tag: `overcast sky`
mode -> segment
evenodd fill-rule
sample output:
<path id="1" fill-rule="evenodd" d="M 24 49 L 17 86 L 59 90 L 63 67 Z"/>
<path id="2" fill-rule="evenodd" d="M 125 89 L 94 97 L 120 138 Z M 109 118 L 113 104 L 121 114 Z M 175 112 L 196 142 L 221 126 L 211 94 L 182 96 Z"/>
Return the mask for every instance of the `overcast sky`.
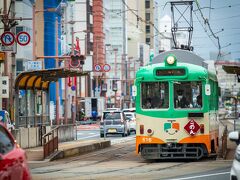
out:
<path id="1" fill-rule="evenodd" d="M 227 58 L 236 59 L 238 58 L 240 62 L 240 0 L 198 0 L 199 4 L 201 8 L 204 18 L 209 19 L 210 25 L 215 35 L 219 37 L 220 43 L 221 48 L 222 46 L 222 53 L 223 57 Z M 218 45 L 217 41 L 211 34 L 208 28 L 204 25 L 203 20 L 200 13 L 197 9 L 196 3 L 194 3 L 193 10 L 194 10 L 193 17 L 193 35 L 191 44 L 194 48 L 194 52 L 199 55 L 205 59 L 210 59 L 209 53 L 215 51 L 217 54 L 218 50 Z M 159 4 L 160 18 L 166 14 L 171 15 L 170 5 L 169 3 L 164 7 L 165 3 L 170 1 L 163 0 L 159 0 Z M 206 27 L 207 32 L 206 33 L 203 27 Z M 201 26 L 200 21 L 202 24 Z"/>

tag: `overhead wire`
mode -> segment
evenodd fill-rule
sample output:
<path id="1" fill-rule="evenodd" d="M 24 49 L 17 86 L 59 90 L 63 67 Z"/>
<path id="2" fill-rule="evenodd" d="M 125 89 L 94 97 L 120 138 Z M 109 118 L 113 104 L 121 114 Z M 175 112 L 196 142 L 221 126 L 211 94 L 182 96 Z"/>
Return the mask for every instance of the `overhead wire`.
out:
<path id="1" fill-rule="evenodd" d="M 217 48 L 218 48 L 218 45 L 216 43 L 207 32 L 209 32 L 207 30 L 201 22 L 199 18 L 196 13 L 195 11 L 194 13 L 198 21 L 204 30 L 204 31 L 207 35 L 208 37 Z"/>
<path id="2" fill-rule="evenodd" d="M 110 10 L 104 7 L 105 10 L 111 13 L 113 13 L 117 15 L 118 16 L 122 17 L 121 13 L 112 11 L 108 11 Z M 132 22 L 130 22 L 127 18 L 124 19 L 130 24 L 134 26 L 137 25 L 135 24 Z M 122 11 L 122 13 L 123 13 L 123 12 Z"/>
<path id="3" fill-rule="evenodd" d="M 231 8 L 235 7 L 233 8 L 240 6 L 240 4 L 235 4 L 231 5 L 225 6 L 213 8 L 215 10 L 227 8 Z"/>
<path id="4" fill-rule="evenodd" d="M 137 20 L 142 22 L 146 24 L 150 24 L 157 32 L 159 35 L 165 38 L 169 38 L 167 37 L 162 33 L 158 30 L 158 29 L 154 24 L 152 21 L 147 21 L 137 14 L 126 4 L 125 0 L 122 0 L 123 3 L 129 11 L 133 13 L 137 18 Z"/>
<path id="5" fill-rule="evenodd" d="M 206 24 L 211 34 L 217 41 L 218 54 L 217 58 L 218 60 L 221 55 L 221 48 L 220 41 L 219 37 L 215 35 L 211 27 L 210 23 L 208 19 L 204 17 L 203 12 L 202 13 L 201 8 L 198 2 L 198 0 L 195 0 L 195 2 L 200 13 L 203 20 L 204 20 L 204 24 Z"/>

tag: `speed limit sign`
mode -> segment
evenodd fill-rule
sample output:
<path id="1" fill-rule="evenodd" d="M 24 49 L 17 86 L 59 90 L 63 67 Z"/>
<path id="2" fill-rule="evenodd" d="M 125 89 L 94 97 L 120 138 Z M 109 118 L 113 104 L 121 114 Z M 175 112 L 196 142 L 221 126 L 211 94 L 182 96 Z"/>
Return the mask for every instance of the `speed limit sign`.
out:
<path id="1" fill-rule="evenodd" d="M 29 44 L 30 40 L 30 35 L 26 32 L 19 32 L 17 35 L 16 39 L 19 45 L 23 46 L 27 46 L 25 45 Z"/>

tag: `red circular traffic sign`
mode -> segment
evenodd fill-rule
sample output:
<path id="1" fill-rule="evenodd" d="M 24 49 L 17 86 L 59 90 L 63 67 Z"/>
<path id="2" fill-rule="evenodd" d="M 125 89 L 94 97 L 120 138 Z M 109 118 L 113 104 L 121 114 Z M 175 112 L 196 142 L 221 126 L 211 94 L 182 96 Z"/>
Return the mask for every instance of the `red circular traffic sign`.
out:
<path id="1" fill-rule="evenodd" d="M 103 69 L 105 72 L 109 72 L 111 68 L 112 67 L 108 64 L 104 64 Z"/>
<path id="2" fill-rule="evenodd" d="M 19 45 L 20 44 L 22 46 L 27 46 L 25 45 L 29 44 L 30 40 L 30 35 L 26 32 L 19 32 L 17 35 L 16 39 Z"/>
<path id="3" fill-rule="evenodd" d="M 15 38 L 14 39 L 14 34 L 10 32 L 6 31 L 8 32 L 4 32 L 1 36 L 1 41 L 3 45 L 7 46 L 11 46 L 14 42 Z"/>

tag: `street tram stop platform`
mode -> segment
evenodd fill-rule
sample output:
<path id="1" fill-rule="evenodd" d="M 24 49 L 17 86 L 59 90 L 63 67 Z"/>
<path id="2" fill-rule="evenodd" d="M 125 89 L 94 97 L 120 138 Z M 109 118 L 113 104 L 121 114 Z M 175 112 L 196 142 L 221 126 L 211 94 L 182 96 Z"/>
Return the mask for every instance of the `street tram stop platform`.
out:
<path id="1" fill-rule="evenodd" d="M 78 140 L 60 143 L 59 143 L 58 147 L 58 151 L 56 151 L 52 154 L 46 158 L 44 160 L 43 152 L 43 148 L 42 146 L 38 147 L 25 149 L 26 155 L 27 155 L 27 159 L 30 164 L 32 163 L 36 163 L 47 162 L 72 156 L 78 155 L 82 155 L 90 152 L 97 151 L 97 150 L 105 148 L 110 147 L 111 144 L 109 140 L 99 139 L 97 140 Z"/>

